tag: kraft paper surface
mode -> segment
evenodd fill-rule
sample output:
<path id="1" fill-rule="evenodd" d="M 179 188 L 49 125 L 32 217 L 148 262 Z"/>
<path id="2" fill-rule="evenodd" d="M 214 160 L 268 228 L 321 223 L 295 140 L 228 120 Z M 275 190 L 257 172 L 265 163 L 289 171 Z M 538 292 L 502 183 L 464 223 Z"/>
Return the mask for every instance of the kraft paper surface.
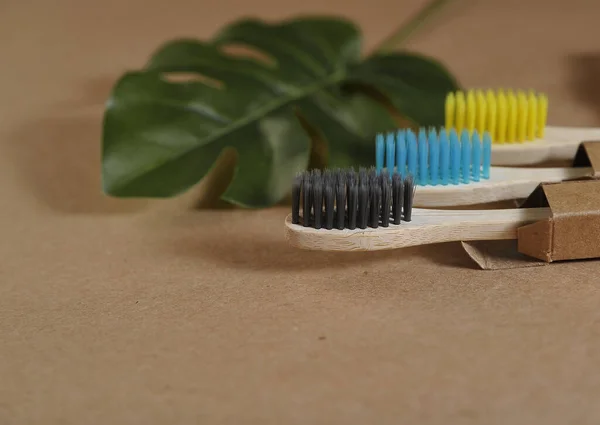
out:
<path id="1" fill-rule="evenodd" d="M 139 424 L 326 425 L 468 424 L 555 425 L 600 423 L 600 337 L 600 261 L 565 262 L 546 266 L 482 270 L 457 243 L 386 252 L 342 254 L 298 251 L 286 245 L 283 234 L 285 206 L 258 211 L 194 209 L 210 192 L 206 183 L 173 200 L 120 200 L 104 197 L 100 190 L 100 147 L 103 107 L 112 86 L 122 72 L 142 66 L 158 44 L 175 37 L 209 37 L 228 21 L 248 14 L 274 20 L 298 14 L 341 13 L 361 24 L 367 50 L 375 46 L 424 4 L 417 0 L 329 1 L 224 0 L 215 4 L 196 0 L 4 1 L 0 9 L 0 56 L 3 64 L 0 82 L 0 232 L 0 425 Z M 533 89 L 548 93 L 550 101 L 548 123 L 559 126 L 600 126 L 600 2 L 593 0 L 459 0 L 407 43 L 406 48 L 443 60 L 465 87 Z"/>

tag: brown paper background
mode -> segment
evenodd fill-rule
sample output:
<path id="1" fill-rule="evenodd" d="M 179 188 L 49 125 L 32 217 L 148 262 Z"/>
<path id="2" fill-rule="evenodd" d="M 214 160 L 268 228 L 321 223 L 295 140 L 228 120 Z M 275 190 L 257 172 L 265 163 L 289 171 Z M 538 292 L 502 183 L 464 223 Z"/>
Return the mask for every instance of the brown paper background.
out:
<path id="1" fill-rule="evenodd" d="M 421 4 L 416 0 L 332 0 L 172 1 L 4 0 L 0 6 L 0 200 L 0 425 L 42 424 L 489 424 L 598 424 L 600 420 L 600 261 L 586 261 L 510 270 L 480 271 L 458 244 L 365 254 L 336 254 L 295 251 L 283 239 L 284 208 L 261 211 L 195 211 L 189 208 L 203 188 L 166 202 L 124 201 L 103 198 L 99 191 L 99 147 L 102 105 L 114 80 L 122 71 L 139 66 L 160 42 L 174 36 L 209 36 L 228 20 L 248 14 L 277 19 L 297 13 L 342 13 L 363 25 L 367 47 L 372 47 Z M 420 33 L 408 47 L 443 59 L 466 86 L 530 87 L 548 92 L 550 99 L 549 121 L 556 125 L 600 125 L 600 2 L 593 0 L 462 0 L 428 32 Z"/>

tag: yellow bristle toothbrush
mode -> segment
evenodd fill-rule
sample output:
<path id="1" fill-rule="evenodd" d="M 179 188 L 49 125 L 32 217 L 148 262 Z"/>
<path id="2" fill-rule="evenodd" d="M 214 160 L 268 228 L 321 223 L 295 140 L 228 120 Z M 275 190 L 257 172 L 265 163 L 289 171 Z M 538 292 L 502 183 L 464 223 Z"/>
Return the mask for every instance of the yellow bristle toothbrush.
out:
<path id="1" fill-rule="evenodd" d="M 530 91 L 500 89 L 496 91 L 473 90 L 452 92 L 447 95 L 445 107 L 445 124 L 447 129 L 453 128 L 460 132 L 465 128 L 471 132 L 476 130 L 482 135 L 484 131 L 490 134 L 492 142 L 491 164 L 508 166 L 531 165 L 553 160 L 572 160 L 580 143 L 589 140 L 600 140 L 600 128 L 568 127 L 547 126 L 548 100 L 547 95 Z"/>

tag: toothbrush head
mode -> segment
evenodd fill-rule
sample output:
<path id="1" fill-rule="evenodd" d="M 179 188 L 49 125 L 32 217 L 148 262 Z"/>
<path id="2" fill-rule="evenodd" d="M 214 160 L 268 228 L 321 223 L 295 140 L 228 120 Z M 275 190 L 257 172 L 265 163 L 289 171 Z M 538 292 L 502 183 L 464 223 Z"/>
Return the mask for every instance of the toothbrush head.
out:
<path id="1" fill-rule="evenodd" d="M 323 173 L 318 170 L 305 171 L 298 174 L 292 184 L 292 224 L 300 224 L 305 227 L 327 230 L 360 229 L 387 227 L 411 221 L 415 189 L 412 176 L 401 177 L 398 173 L 388 174 L 386 169 L 379 172 L 373 167 L 369 169 L 362 168 L 357 172 L 352 169 L 325 170 Z"/>
<path id="2" fill-rule="evenodd" d="M 471 134 L 475 130 L 481 135 L 485 132 L 489 133 L 493 143 L 521 143 L 543 138 L 546 125 L 548 108 L 548 97 L 544 94 L 531 91 L 516 90 L 494 90 L 476 90 L 460 91 L 448 93 L 445 106 L 445 126 L 449 129 L 454 129 L 460 133 L 466 128 Z"/>
<path id="3" fill-rule="evenodd" d="M 480 181 L 489 178 L 491 166 L 491 136 L 485 131 L 481 136 L 477 130 L 470 132 L 464 128 L 459 134 L 455 129 L 446 129 L 422 128 L 416 131 L 408 129 L 390 133 L 377 135 L 376 150 L 377 164 L 376 169 L 379 174 L 385 169 L 389 173 L 397 173 L 402 176 L 413 176 L 417 185 L 436 185 L 461 184 Z M 389 145 L 392 136 L 395 140 L 395 147 L 386 149 L 380 141 L 386 139 Z M 386 168 L 382 168 L 385 160 Z"/>

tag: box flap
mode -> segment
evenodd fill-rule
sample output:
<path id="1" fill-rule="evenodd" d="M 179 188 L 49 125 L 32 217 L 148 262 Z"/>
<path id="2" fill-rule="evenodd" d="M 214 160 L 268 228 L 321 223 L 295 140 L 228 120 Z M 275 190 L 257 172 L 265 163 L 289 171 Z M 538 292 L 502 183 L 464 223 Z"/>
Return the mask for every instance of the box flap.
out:
<path id="1" fill-rule="evenodd" d="M 554 218 L 567 215 L 576 215 L 591 214 L 596 215 L 600 214 L 600 183 L 596 180 L 583 180 L 581 181 L 573 181 L 551 184 L 545 184 L 541 185 L 549 207 L 551 208 Z"/>
<path id="2" fill-rule="evenodd" d="M 484 270 L 501 270 L 518 268 L 546 266 L 549 263 L 523 254 L 518 251 L 518 243 L 516 239 L 514 240 L 494 240 L 472 241 L 461 241 L 462 248 L 478 267 Z M 523 200 L 511 200 L 495 206 L 495 208 L 504 208 L 519 207 Z"/>
<path id="3" fill-rule="evenodd" d="M 461 242 L 462 247 L 471 259 L 483 270 L 501 270 L 518 268 L 546 266 L 548 263 L 523 254 L 518 251 L 517 240 L 499 240 L 497 241 L 466 241 Z"/>
<path id="4" fill-rule="evenodd" d="M 552 219 L 547 219 L 527 225 L 521 227 L 517 229 L 517 246 L 518 252 L 526 255 L 549 263 L 553 261 L 553 232 L 554 228 Z"/>
<path id="5" fill-rule="evenodd" d="M 545 207 L 546 209 L 549 205 L 543 188 L 543 184 L 539 184 L 525 200 L 521 203 L 520 208 L 540 208 Z"/>
<path id="6" fill-rule="evenodd" d="M 586 141 L 581 143 L 576 153 L 573 163 L 573 167 L 591 167 L 593 171 L 592 175 L 596 178 L 600 178 L 600 141 Z"/>

